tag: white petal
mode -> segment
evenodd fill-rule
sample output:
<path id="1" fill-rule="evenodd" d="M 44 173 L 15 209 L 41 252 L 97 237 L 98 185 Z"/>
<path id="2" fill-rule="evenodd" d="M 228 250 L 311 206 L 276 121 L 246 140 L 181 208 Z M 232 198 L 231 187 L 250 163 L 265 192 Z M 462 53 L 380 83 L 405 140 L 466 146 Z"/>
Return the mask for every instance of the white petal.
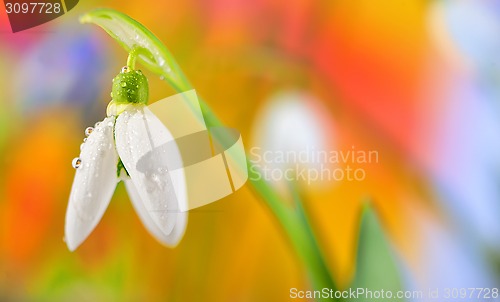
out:
<path id="1" fill-rule="evenodd" d="M 115 128 L 115 135 L 117 151 L 123 163 L 127 170 L 147 213 L 164 235 L 169 235 L 177 224 L 180 203 L 186 203 L 185 185 L 184 173 L 172 175 L 168 171 L 182 166 L 182 160 L 177 146 L 171 134 L 159 119 L 146 106 L 131 105 L 118 117 Z"/>
<path id="2" fill-rule="evenodd" d="M 129 178 L 123 182 L 125 182 L 126 189 L 134 207 L 139 217 L 146 228 L 150 233 L 154 237 L 160 242 L 166 245 L 166 246 L 173 247 L 177 245 L 183 236 L 186 228 L 187 222 L 188 217 L 186 212 L 172 213 L 167 215 L 174 216 L 175 224 L 172 231 L 166 236 L 154 221 L 153 221 L 152 217 L 145 207 L 143 202 L 140 197 L 133 183 Z"/>
<path id="3" fill-rule="evenodd" d="M 97 125 L 84 144 L 80 155 L 81 165 L 76 172 L 71 192 L 66 215 L 65 232 L 65 238 L 68 248 L 72 251 L 76 249 L 88 236 L 96 226 L 102 217 L 110 201 L 118 180 L 116 173 L 118 157 L 114 146 L 113 133 L 114 118 L 109 117 Z"/>

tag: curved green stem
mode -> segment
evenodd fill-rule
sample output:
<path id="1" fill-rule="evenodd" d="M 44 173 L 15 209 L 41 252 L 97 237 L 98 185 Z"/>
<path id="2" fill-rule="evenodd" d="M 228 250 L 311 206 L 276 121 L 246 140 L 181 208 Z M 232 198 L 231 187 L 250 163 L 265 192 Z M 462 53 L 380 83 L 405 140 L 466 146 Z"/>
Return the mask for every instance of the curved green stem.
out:
<path id="1" fill-rule="evenodd" d="M 127 60 L 127 65 L 126 65 L 130 70 L 134 70 L 135 68 L 136 62 L 139 55 L 144 54 L 142 55 L 147 55 L 147 51 L 144 48 L 140 47 L 134 47 L 129 53 Z"/>

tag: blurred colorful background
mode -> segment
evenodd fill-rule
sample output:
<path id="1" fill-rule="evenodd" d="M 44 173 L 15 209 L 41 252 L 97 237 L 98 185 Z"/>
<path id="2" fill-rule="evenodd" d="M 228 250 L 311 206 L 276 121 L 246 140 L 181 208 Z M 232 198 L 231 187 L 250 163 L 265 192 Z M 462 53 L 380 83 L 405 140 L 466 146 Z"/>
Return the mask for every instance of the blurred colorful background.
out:
<path id="1" fill-rule="evenodd" d="M 358 242 L 361 210 L 367 199 L 377 214 L 404 289 L 499 287 L 500 277 L 500 6 L 497 1 L 347 0 L 323 1 L 290 0 L 123 1 L 81 1 L 74 9 L 56 20 L 12 35 L 4 9 L 0 15 L 0 301 L 288 301 L 290 288 L 313 289 L 307 270 L 279 222 L 250 184 L 225 199 L 190 212 L 187 232 L 178 247 L 169 250 L 155 241 L 142 226 L 120 184 L 99 226 L 76 252 L 69 252 L 63 240 L 64 217 L 74 172 L 70 161 L 78 155 L 84 128 L 104 118 L 113 78 L 126 63 L 127 53 L 97 26 L 79 24 L 78 17 L 92 8 L 109 7 L 126 13 L 149 28 L 168 47 L 198 92 L 226 125 L 241 130 L 246 150 L 300 150 L 307 147 L 329 150 L 377 150 L 379 162 L 362 165 L 367 177 L 361 181 L 322 181 L 309 183 L 297 179 L 304 210 L 328 270 L 341 290 L 351 285 L 356 276 Z M 158 76 L 144 72 L 149 77 L 151 102 L 175 93 Z M 287 200 L 288 184 L 277 179 L 269 182 Z M 373 278 L 384 278 L 384 268 L 372 272 Z"/>

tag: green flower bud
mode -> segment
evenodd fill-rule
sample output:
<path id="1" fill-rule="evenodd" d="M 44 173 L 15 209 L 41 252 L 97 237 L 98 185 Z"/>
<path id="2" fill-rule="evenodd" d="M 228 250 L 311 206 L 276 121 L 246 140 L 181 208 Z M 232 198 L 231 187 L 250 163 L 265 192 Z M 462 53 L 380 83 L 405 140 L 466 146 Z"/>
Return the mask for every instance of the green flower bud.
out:
<path id="1" fill-rule="evenodd" d="M 116 76 L 113 80 L 112 91 L 111 95 L 115 104 L 128 104 L 132 103 L 141 104 L 146 104 L 148 101 L 149 91 L 147 78 L 144 76 L 140 70 L 130 70 L 124 66 L 121 73 Z"/>

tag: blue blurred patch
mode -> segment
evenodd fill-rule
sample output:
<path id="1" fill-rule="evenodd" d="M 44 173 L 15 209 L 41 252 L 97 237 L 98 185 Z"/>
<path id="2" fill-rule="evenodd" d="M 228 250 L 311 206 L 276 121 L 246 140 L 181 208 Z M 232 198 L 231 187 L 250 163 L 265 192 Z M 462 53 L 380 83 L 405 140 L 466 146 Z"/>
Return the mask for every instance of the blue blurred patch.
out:
<path id="1" fill-rule="evenodd" d="M 494 67 L 498 68 L 500 61 L 500 4 L 496 1 L 484 1 L 468 0 L 466 1 L 447 1 L 443 2 L 444 7 L 444 18 L 451 36 L 459 49 L 473 61 L 476 66 L 482 69 L 488 69 Z"/>
<path id="2" fill-rule="evenodd" d="M 105 79 L 105 71 L 109 69 L 109 52 L 106 46 L 106 41 L 102 41 L 96 33 L 90 29 L 82 26 L 78 26 L 60 31 L 47 33 L 39 42 L 32 44 L 31 48 L 19 58 L 19 64 L 14 74 L 14 87 L 15 101 L 23 113 L 34 113 L 55 106 L 75 106 L 83 109 L 84 114 L 90 112 L 104 92 L 110 90 L 110 78 Z"/>

